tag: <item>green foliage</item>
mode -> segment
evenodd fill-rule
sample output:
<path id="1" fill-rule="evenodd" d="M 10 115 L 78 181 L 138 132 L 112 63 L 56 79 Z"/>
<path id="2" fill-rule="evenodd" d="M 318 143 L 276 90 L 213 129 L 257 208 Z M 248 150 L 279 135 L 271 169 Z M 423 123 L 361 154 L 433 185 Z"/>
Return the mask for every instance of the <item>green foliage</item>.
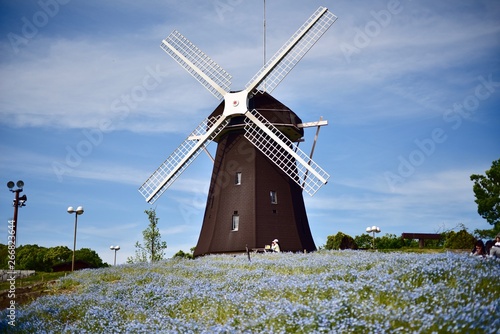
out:
<path id="1" fill-rule="evenodd" d="M 51 271 L 51 267 L 52 262 L 46 260 L 46 254 L 50 249 L 44 248 L 46 247 L 41 247 L 35 244 L 36 245 L 24 245 L 16 248 L 16 264 L 15 268 L 21 270 Z"/>
<path id="2" fill-rule="evenodd" d="M 458 232 L 452 231 L 441 233 L 442 238 L 438 240 L 425 240 L 425 249 L 468 249 L 473 247 L 476 241 L 476 238 L 468 232 L 464 225 L 459 226 L 463 229 Z M 401 237 L 394 234 L 387 234 L 383 236 L 375 238 L 375 248 L 381 250 L 399 249 L 404 248 L 406 249 L 419 248 L 418 240 L 402 239 Z M 341 246 L 341 243 L 346 240 L 352 239 L 351 237 L 339 231 L 335 236 L 331 235 L 327 237 L 327 242 L 324 248 L 329 250 L 342 249 L 347 249 Z M 371 249 L 373 246 L 373 237 L 368 234 L 363 234 L 355 237 L 353 241 L 360 249 Z"/>
<path id="3" fill-rule="evenodd" d="M 376 241 L 376 248 L 379 249 L 399 249 L 403 247 L 403 243 L 402 238 L 397 236 L 393 234 L 386 234 L 386 235 L 379 238 L 376 238 L 375 243 Z"/>
<path id="4" fill-rule="evenodd" d="M 442 238 L 438 240 L 425 240 L 425 249 L 467 249 L 472 248 L 476 240 L 474 236 L 467 231 L 463 225 L 461 225 L 462 229 L 458 232 L 450 231 L 442 233 Z M 375 248 L 379 250 L 391 250 L 404 248 L 406 249 L 419 248 L 419 240 L 403 239 L 399 236 L 392 234 L 387 234 L 383 236 L 375 238 Z M 339 231 L 335 236 L 332 235 L 327 237 L 327 242 L 324 248 L 329 250 L 342 249 L 346 249 L 341 247 L 341 243 L 346 240 L 350 240 L 351 237 Z M 361 249 L 371 249 L 373 246 L 373 237 L 367 233 L 354 237 L 353 242 Z"/>
<path id="5" fill-rule="evenodd" d="M 180 250 L 175 254 L 174 254 L 173 258 L 179 258 L 194 259 L 193 252 L 194 252 L 194 248 L 191 248 L 191 252 L 189 253 L 183 252 L 185 251 Z"/>
<path id="6" fill-rule="evenodd" d="M 41 246 L 28 244 L 26 245 L 22 245 L 16 248 L 16 258 L 15 269 L 20 270 L 32 270 L 44 272 L 51 272 L 54 265 L 71 261 L 73 252 L 67 246 L 57 246 L 48 248 Z M 107 266 L 95 251 L 87 248 L 83 248 L 75 251 L 75 260 L 82 260 L 94 267 L 103 267 Z M 0 268 L 7 269 L 7 245 L 0 244 Z"/>
<path id="7" fill-rule="evenodd" d="M 335 236 L 331 236 L 333 235 L 327 237 L 327 242 L 325 246 L 325 249 L 330 250 L 338 250 L 340 246 L 341 239 L 345 234 L 341 232 L 338 232 Z"/>
<path id="8" fill-rule="evenodd" d="M 348 249 L 358 249 L 358 247 L 355 241 L 352 237 L 341 232 L 339 232 L 334 236 L 328 236 L 327 238 L 327 242 L 325 246 L 325 248 L 329 250 Z"/>
<path id="9" fill-rule="evenodd" d="M 50 263 L 53 265 L 56 264 L 67 262 L 72 260 L 72 250 L 65 246 L 57 246 L 49 249 L 45 254 L 44 258 L 45 262 Z"/>
<path id="10" fill-rule="evenodd" d="M 144 246 L 138 240 L 135 245 L 136 249 L 134 257 L 127 258 L 127 263 L 132 263 L 145 262 L 149 261 L 154 262 L 164 259 L 164 251 L 167 247 L 167 243 L 161 240 L 161 235 L 158 226 L 158 222 L 159 218 L 156 217 L 156 212 L 155 209 L 145 210 L 145 212 L 148 216 L 149 224 L 147 228 L 143 232 L 143 238 Z"/>
<path id="11" fill-rule="evenodd" d="M 404 242 L 401 237 L 399 237 L 393 234 L 386 234 L 385 236 L 379 237 L 375 237 L 375 249 L 399 249 L 404 246 Z M 355 237 L 354 240 L 358 246 L 362 249 L 369 249 L 373 248 L 373 236 L 369 234 L 364 234 Z"/>
<path id="12" fill-rule="evenodd" d="M 419 245 L 418 240 L 414 239 L 402 239 L 402 247 L 405 248 L 409 249 L 410 248 L 419 248 Z"/>
<path id="13" fill-rule="evenodd" d="M 138 242 L 140 241 L 136 241 L 135 245 L 134 245 L 136 249 L 135 251 L 135 255 L 132 257 L 128 257 L 126 262 L 130 264 L 132 263 L 147 262 L 148 260 L 147 256 L 147 252 L 145 248 Z"/>
<path id="14" fill-rule="evenodd" d="M 95 251 L 88 248 L 82 248 L 80 249 L 75 251 L 75 261 L 77 260 L 81 260 L 86 262 L 95 268 L 106 267 L 109 265 L 105 263 L 104 263 L 97 253 Z"/>
<path id="15" fill-rule="evenodd" d="M 340 247 L 340 242 L 336 243 L 335 236 L 333 235 L 331 235 L 327 237 L 327 241 L 325 247 L 325 249 L 329 250 L 333 250 L 338 249 L 339 245 Z M 337 235 L 342 234 L 340 235 L 345 235 L 341 232 L 338 232 Z"/>
<path id="16" fill-rule="evenodd" d="M 16 278 L 16 286 L 24 287 L 27 286 L 39 285 L 53 281 L 68 274 L 65 272 L 48 272 L 36 271 L 36 273 L 30 276 L 22 278 Z M 10 287 L 10 281 L 0 282 L 0 291 L 4 290 L 8 290 Z M 49 288 L 45 285 L 40 288 L 46 290 Z"/>
<path id="17" fill-rule="evenodd" d="M 490 169 L 485 172 L 486 176 L 474 174 L 469 177 L 474 182 L 473 189 L 476 199 L 475 201 L 478 206 L 478 214 L 489 222 L 488 223 L 494 226 L 491 232 L 488 236 L 493 237 L 496 233 L 500 231 L 500 158 L 499 160 L 493 161 Z"/>
<path id="18" fill-rule="evenodd" d="M 435 249 L 444 247 L 445 240 L 445 236 L 446 235 L 442 234 L 443 237 L 441 239 L 437 239 L 425 240 L 425 248 Z"/>
<path id="19" fill-rule="evenodd" d="M 494 239 L 495 236 L 499 233 L 500 233 L 500 229 L 494 228 L 492 229 L 475 229 L 474 231 L 474 235 L 481 239 Z"/>
<path id="20" fill-rule="evenodd" d="M 354 239 L 359 248 L 364 249 L 368 249 L 372 247 L 372 236 L 371 236 L 368 234 L 363 234 L 359 236 L 356 236 Z"/>
<path id="21" fill-rule="evenodd" d="M 445 237 L 444 247 L 448 249 L 472 249 L 475 243 L 476 238 L 465 229 L 463 229 L 458 232 L 451 231 L 443 233 Z"/>
<path id="22" fill-rule="evenodd" d="M 0 269 L 7 269 L 8 261 L 8 249 L 7 245 L 1 244 L 0 245 Z"/>
<path id="23" fill-rule="evenodd" d="M 56 287 L 57 290 L 74 290 L 74 288 L 81 284 L 77 281 L 76 281 L 69 278 L 67 279 L 61 280 L 59 284 Z"/>

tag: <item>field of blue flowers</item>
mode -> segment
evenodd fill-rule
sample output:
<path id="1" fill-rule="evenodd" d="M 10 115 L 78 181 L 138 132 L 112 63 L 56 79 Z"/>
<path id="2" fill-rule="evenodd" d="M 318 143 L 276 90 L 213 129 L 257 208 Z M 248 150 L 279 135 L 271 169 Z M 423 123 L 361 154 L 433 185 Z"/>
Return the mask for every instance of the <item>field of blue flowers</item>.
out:
<path id="1" fill-rule="evenodd" d="M 151 264 L 124 265 L 102 269 L 78 271 L 62 279 L 53 293 L 18 309 L 15 327 L 9 326 L 3 310 L 0 331 L 12 333 L 268 333 L 497 333 L 500 328 L 500 261 L 491 259 L 483 260 L 463 254 L 449 253 L 430 254 L 369 252 L 365 251 L 321 251 L 309 254 L 252 254 L 251 262 L 246 255 L 212 255 L 191 260 L 173 259 Z"/>

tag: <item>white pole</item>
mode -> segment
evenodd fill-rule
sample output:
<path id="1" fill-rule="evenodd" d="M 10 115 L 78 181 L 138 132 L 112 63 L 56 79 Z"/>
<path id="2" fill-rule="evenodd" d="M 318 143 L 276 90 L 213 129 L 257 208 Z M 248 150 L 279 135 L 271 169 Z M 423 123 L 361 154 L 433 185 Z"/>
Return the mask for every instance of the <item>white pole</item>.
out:
<path id="1" fill-rule="evenodd" d="M 264 13 L 263 24 L 263 65 L 267 64 L 266 63 L 266 1 L 264 0 L 264 8 L 263 15 Z"/>

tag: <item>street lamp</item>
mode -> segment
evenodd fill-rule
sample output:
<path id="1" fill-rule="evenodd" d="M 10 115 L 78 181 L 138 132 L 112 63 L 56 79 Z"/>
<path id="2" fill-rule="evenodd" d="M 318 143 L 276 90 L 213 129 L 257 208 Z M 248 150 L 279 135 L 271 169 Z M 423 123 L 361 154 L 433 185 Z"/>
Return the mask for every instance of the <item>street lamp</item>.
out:
<path id="1" fill-rule="evenodd" d="M 367 227 L 365 232 L 372 233 L 373 237 L 373 249 L 375 249 L 375 233 L 379 233 L 381 231 L 379 226 L 373 226 L 371 227 Z"/>
<path id="2" fill-rule="evenodd" d="M 113 245 L 109 247 L 111 248 L 109 249 L 114 250 L 114 264 L 116 267 L 116 253 L 119 249 L 120 251 L 120 246 L 116 245 L 118 246 L 113 246 Z"/>
<path id="3" fill-rule="evenodd" d="M 76 210 L 72 207 L 70 205 L 67 210 L 68 213 L 71 214 L 75 213 L 75 218 L 74 237 L 74 242 L 72 260 L 72 271 L 74 271 L 75 255 L 76 244 L 77 224 L 77 219 L 78 215 L 80 215 L 84 213 L 84 210 L 82 206 L 78 206 Z"/>
<path id="4" fill-rule="evenodd" d="M 13 201 L 14 210 L 13 225 L 13 245 L 15 249 L 17 234 L 17 225 L 18 207 L 22 207 L 26 205 L 25 203 L 27 200 L 27 196 L 25 195 L 19 196 L 22 191 L 23 191 L 24 183 L 22 180 L 19 180 L 15 185 L 13 181 L 8 181 L 7 186 L 11 192 L 15 193 L 15 197 Z M 18 189 L 13 189 L 16 184 L 17 188 Z"/>

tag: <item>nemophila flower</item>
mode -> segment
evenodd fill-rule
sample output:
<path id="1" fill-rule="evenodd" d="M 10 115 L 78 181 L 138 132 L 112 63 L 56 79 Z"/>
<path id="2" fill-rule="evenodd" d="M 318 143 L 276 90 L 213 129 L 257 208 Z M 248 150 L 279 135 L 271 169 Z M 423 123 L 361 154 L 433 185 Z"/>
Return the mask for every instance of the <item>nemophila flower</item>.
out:
<path id="1" fill-rule="evenodd" d="M 43 297 L 19 309 L 18 319 L 24 328 L 15 328 L 14 332 L 72 332 L 197 333 L 329 333 L 334 332 L 357 333 L 398 333 L 474 331 L 489 333 L 499 326 L 500 297 L 499 262 L 479 261 L 460 254 L 431 254 L 378 253 L 350 251 L 323 251 L 310 254 L 293 254 L 253 255 L 250 263 L 245 256 L 208 256 L 191 261 L 174 259 L 163 262 L 120 266 L 95 270 L 78 271 L 61 280 L 61 294 Z M 2 321 L 0 329 L 5 328 L 6 323 Z"/>

